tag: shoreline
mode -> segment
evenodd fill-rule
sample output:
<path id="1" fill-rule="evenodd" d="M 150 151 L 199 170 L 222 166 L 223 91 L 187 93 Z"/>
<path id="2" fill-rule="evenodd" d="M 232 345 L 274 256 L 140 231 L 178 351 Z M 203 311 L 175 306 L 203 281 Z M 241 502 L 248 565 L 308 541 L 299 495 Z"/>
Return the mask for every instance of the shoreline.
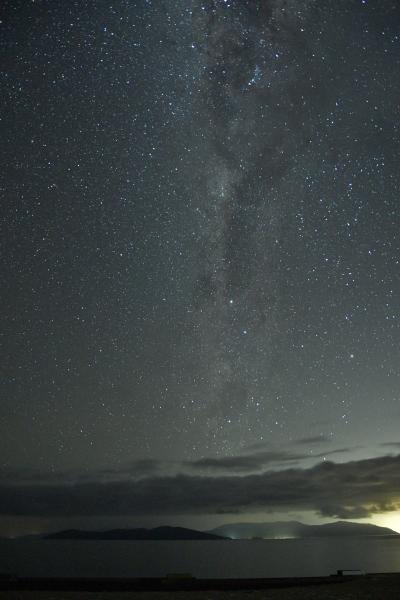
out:
<path id="1" fill-rule="evenodd" d="M 400 572 L 390 573 L 348 573 L 339 571 L 338 573 L 327 576 L 314 577 L 240 578 L 203 578 L 196 578 L 188 574 L 171 574 L 161 578 L 59 578 L 19 577 L 6 574 L 0 574 L 0 592 L 17 591 L 31 592 L 38 591 L 73 592 L 177 592 L 181 591 L 190 592 L 213 590 L 220 591 L 269 590 L 287 588 L 307 588 L 319 586 L 335 587 L 350 583 L 363 584 L 384 584 L 389 581 L 396 584 L 398 590 L 400 587 Z"/>
<path id="2" fill-rule="evenodd" d="M 127 589 L 113 590 L 100 589 L 96 590 L 20 590 L 0 591 L 0 600 L 126 600 L 130 599 L 139 600 L 399 600 L 400 580 L 400 573 L 380 573 L 353 577 L 342 576 L 340 582 L 336 577 L 336 586 L 330 577 L 318 578 L 321 582 L 308 582 L 292 579 L 280 580 L 280 586 L 260 588 L 254 588 L 256 580 L 247 580 L 248 584 L 244 589 L 216 589 L 214 585 L 211 589 L 178 589 L 165 588 L 161 590 L 131 590 Z M 221 582 L 226 585 L 230 580 L 213 580 Z"/>

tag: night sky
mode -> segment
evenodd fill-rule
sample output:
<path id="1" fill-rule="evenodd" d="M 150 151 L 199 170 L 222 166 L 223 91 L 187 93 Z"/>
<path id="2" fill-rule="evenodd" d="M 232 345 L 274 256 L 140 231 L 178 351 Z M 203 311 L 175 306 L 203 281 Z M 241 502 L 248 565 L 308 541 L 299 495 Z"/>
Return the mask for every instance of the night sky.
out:
<path id="1" fill-rule="evenodd" d="M 0 535 L 52 529 L 71 523 L 91 526 L 181 524 L 203 528 L 225 522 L 297 517 L 311 523 L 340 518 L 361 519 L 400 528 L 400 332 L 399 328 L 400 264 L 400 3 L 390 0 L 2 0 L 0 12 L 1 82 L 1 277 Z"/>

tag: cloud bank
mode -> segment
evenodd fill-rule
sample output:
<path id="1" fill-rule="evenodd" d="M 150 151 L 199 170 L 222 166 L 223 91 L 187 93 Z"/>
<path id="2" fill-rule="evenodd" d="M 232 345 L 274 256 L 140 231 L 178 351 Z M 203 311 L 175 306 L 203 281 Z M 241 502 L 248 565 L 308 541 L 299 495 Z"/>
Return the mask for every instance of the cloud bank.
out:
<path id="1" fill-rule="evenodd" d="M 317 512 L 322 516 L 340 518 L 360 518 L 400 508 L 400 455 L 396 455 L 342 463 L 324 462 L 307 469 L 293 468 L 248 475 L 232 475 L 210 476 L 187 474 L 168 476 L 151 475 L 140 479 L 89 481 L 22 482 L 0 483 L 0 514 L 48 517 L 140 515 L 153 515 L 249 513 L 262 511 L 309 510 Z"/>

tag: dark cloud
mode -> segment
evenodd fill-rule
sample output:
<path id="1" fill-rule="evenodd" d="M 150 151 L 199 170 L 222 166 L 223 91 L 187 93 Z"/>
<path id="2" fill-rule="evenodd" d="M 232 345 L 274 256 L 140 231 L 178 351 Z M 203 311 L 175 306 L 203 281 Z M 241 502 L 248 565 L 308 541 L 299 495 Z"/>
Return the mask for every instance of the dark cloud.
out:
<path id="1" fill-rule="evenodd" d="M 179 474 L 171 477 L 148 477 L 136 481 L 132 480 L 101 482 L 52 483 L 0 484 L 0 514 L 51 517 L 137 515 L 210 514 L 286 510 L 313 510 L 324 516 L 340 518 L 360 518 L 375 513 L 394 510 L 400 508 L 400 455 L 340 463 L 325 462 L 307 469 L 294 468 L 260 474 L 212 477 Z"/>
<path id="2" fill-rule="evenodd" d="M 129 466 L 127 467 L 126 472 L 137 478 L 144 476 L 146 476 L 158 474 L 162 471 L 166 472 L 168 465 L 166 462 L 156 459 L 140 459 L 131 462 Z M 110 469 L 110 473 L 116 472 Z"/>
<path id="3" fill-rule="evenodd" d="M 334 455 L 337 454 L 345 454 L 361 448 L 360 446 L 356 446 L 356 447 L 352 446 L 354 447 L 345 447 L 332 450 L 331 450 L 327 452 L 319 452 L 318 454 L 314 454 L 308 455 L 308 458 L 324 458 L 324 459 L 328 456 Z"/>
<path id="4" fill-rule="evenodd" d="M 400 442 L 396 441 L 398 442 L 389 442 L 381 443 L 380 445 L 381 447 L 385 447 L 400 448 Z"/>
<path id="5" fill-rule="evenodd" d="M 264 451 L 256 453 L 240 455 L 228 457 L 211 457 L 185 462 L 185 466 L 195 470 L 208 470 L 216 472 L 241 472 L 258 471 L 273 463 L 281 464 L 288 462 L 294 462 L 311 457 L 309 455 L 289 453 L 282 451 Z"/>
<path id="6" fill-rule="evenodd" d="M 293 453 L 285 451 L 278 451 L 268 450 L 240 455 L 219 457 L 207 457 L 195 460 L 183 462 L 181 466 L 190 471 L 205 471 L 217 473 L 225 473 L 228 475 L 261 471 L 270 466 L 274 465 L 278 466 L 287 463 L 296 463 L 300 461 L 318 459 L 337 454 L 344 454 L 356 449 L 355 448 L 340 448 L 331 450 L 327 452 L 320 452 L 316 454 L 307 453 Z"/>
<path id="7" fill-rule="evenodd" d="M 10 468 L 4 467 L 0 468 L 0 482 L 18 484 L 44 484 L 61 482 L 71 484 L 90 481 L 105 482 L 109 482 L 113 480 L 130 479 L 139 479 L 160 474 L 161 472 L 165 475 L 176 471 L 176 466 L 182 464 L 171 461 L 164 461 L 156 459 L 139 459 L 117 467 L 106 467 L 97 469 L 92 471 L 72 469 L 60 471 L 50 471 L 35 469 L 29 469 L 25 467 L 15 468 Z"/>
<path id="8" fill-rule="evenodd" d="M 293 445 L 298 445 L 302 446 L 324 444 L 329 442 L 332 440 L 322 435 L 320 436 L 315 436 L 306 438 L 302 438 L 292 441 Z M 361 446 L 348 447 L 340 448 L 318 453 L 319 454 L 296 454 L 302 458 L 317 458 L 339 453 L 346 453 L 359 448 Z M 246 446 L 243 451 L 250 454 L 255 451 L 260 453 L 265 451 L 267 453 L 274 454 L 272 444 L 269 442 L 259 442 Z"/>
<path id="9" fill-rule="evenodd" d="M 315 445 L 329 443 L 331 442 L 331 439 L 326 436 L 321 434 L 321 435 L 312 436 L 308 437 L 301 438 L 294 441 L 294 444 L 299 445 Z"/>
<path id="10" fill-rule="evenodd" d="M 116 467 L 106 467 L 91 471 L 83 470 L 48 471 L 36 469 L 20 468 L 0 468 L 0 483 L 20 485 L 57 485 L 61 483 L 72 485 L 87 483 L 109 484 L 113 482 L 130 481 L 160 477 L 170 477 L 183 474 L 218 476 L 224 475 L 229 476 L 250 474 L 260 472 L 272 467 L 278 468 L 283 466 L 294 465 L 300 461 L 321 459 L 336 454 L 343 454 L 355 449 L 353 448 L 339 448 L 327 452 L 311 453 L 295 453 L 270 449 L 256 452 L 251 452 L 239 455 L 219 457 L 205 457 L 194 460 L 177 461 L 156 459 L 138 459 Z"/>

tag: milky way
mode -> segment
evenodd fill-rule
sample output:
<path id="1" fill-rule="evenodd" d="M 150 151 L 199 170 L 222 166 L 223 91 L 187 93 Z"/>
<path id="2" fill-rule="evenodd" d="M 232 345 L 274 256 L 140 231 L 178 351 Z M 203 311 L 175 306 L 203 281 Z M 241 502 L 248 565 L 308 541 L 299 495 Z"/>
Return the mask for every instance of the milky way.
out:
<path id="1" fill-rule="evenodd" d="M 207 137 L 207 156 L 203 162 L 205 183 L 196 195 L 199 213 L 204 217 L 204 252 L 200 255 L 197 312 L 201 313 L 199 320 L 200 340 L 194 339 L 206 353 L 202 395 L 224 421 L 235 418 L 258 405 L 265 400 L 265 395 L 260 396 L 260 387 L 267 387 L 275 336 L 279 336 L 277 311 L 279 278 L 278 265 L 282 233 L 287 211 L 298 211 L 297 199 L 293 198 L 288 207 L 286 199 L 279 194 L 284 178 L 293 166 L 295 154 L 305 143 L 304 119 L 310 107 L 304 100 L 314 92 L 316 96 L 321 94 L 318 84 L 312 79 L 312 54 L 304 32 L 309 6 L 305 3 L 300 12 L 282 3 L 269 3 L 265 6 L 222 3 L 196 5 L 194 12 L 194 27 L 197 34 L 199 58 L 202 64 L 201 93 L 195 107 L 202 112 L 201 126 Z M 208 422 L 212 434 L 219 421 Z"/>

